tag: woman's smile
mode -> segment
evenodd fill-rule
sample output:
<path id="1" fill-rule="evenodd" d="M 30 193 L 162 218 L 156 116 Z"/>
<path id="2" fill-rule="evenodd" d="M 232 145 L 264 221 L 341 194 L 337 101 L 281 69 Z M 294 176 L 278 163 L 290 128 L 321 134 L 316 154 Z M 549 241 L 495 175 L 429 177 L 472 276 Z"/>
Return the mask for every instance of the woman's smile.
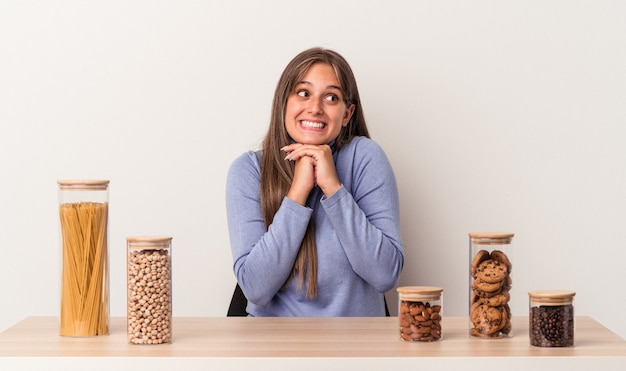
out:
<path id="1" fill-rule="evenodd" d="M 314 129 L 322 129 L 327 125 L 323 122 L 306 120 L 302 120 L 301 122 L 301 126 L 305 128 Z"/>

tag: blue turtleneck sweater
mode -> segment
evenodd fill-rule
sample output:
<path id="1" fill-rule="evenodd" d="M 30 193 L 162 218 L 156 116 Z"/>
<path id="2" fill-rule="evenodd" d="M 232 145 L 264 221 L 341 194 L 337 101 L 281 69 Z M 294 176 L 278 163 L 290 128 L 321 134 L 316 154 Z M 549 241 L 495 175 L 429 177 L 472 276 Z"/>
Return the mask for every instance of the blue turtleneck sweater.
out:
<path id="1" fill-rule="evenodd" d="M 285 197 L 270 226 L 266 231 L 262 214 L 260 196 L 260 165 L 261 151 L 244 153 L 234 161 L 229 170 L 226 187 L 226 201 L 229 231 L 236 278 L 248 300 L 247 312 L 253 316 L 385 316 L 384 293 L 396 286 L 404 263 L 397 184 L 390 163 L 379 145 L 366 137 L 357 137 L 334 154 L 337 173 L 343 187 L 327 199 L 318 187 L 314 188 L 305 207 Z M 318 295 L 315 299 L 306 298 L 306 281 L 302 289 L 298 287 L 297 278 L 284 285 L 291 273 L 297 253 L 311 217 L 315 220 L 318 263 Z"/>

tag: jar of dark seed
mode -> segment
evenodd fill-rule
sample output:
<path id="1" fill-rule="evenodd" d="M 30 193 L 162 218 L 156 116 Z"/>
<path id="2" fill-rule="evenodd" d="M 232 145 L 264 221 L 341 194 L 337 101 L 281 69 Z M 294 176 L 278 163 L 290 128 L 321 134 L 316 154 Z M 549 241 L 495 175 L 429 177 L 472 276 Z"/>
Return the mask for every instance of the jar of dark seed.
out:
<path id="1" fill-rule="evenodd" d="M 563 291 L 543 290 L 537 291 L 529 292 L 529 336 L 531 345 L 541 347 L 569 347 L 574 346 L 574 331 L 575 323 L 573 299 L 576 293 L 572 291 Z"/>
<path id="2" fill-rule="evenodd" d="M 439 287 L 421 286 L 406 286 L 397 288 L 399 297 L 398 318 L 399 322 L 400 338 L 405 341 L 414 342 L 430 342 L 442 340 L 442 331 L 441 327 L 442 313 L 442 293 L 443 289 Z"/>

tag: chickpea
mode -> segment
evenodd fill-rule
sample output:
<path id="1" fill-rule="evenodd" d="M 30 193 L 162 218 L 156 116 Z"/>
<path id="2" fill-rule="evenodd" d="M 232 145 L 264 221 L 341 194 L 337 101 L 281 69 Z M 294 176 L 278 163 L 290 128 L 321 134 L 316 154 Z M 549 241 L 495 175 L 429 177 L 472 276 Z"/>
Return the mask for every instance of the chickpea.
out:
<path id="1" fill-rule="evenodd" d="M 158 344 L 171 342 L 171 295 L 170 286 L 171 278 L 170 269 L 171 265 L 169 252 L 165 250 L 139 250 L 128 253 L 128 317 L 127 321 L 129 342 L 135 344 Z"/>

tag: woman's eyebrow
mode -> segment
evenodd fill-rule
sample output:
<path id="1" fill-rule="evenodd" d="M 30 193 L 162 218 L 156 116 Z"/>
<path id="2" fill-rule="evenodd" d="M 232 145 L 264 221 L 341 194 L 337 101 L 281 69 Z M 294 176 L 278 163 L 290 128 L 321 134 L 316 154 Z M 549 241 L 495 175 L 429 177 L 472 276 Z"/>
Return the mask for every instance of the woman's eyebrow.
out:
<path id="1" fill-rule="evenodd" d="M 305 85 L 312 86 L 314 85 L 310 82 L 305 80 L 301 81 L 296 85 Z M 335 85 L 329 85 L 325 88 L 328 89 L 335 89 L 341 91 L 341 89 L 339 86 Z"/>

